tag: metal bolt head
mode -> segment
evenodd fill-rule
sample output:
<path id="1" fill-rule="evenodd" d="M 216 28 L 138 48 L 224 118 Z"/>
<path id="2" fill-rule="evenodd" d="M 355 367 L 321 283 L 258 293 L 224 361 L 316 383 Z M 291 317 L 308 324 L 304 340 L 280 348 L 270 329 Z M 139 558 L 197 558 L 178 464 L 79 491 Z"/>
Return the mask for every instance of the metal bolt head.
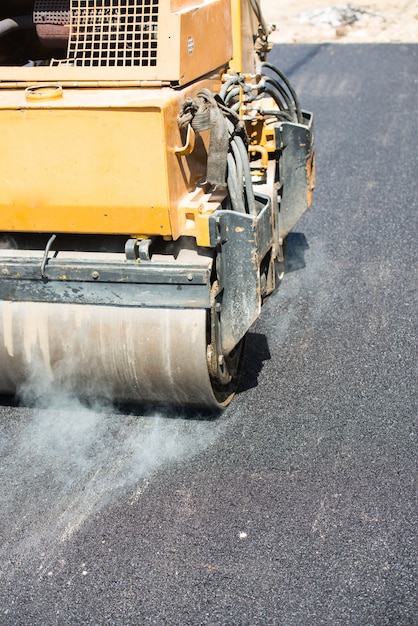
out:
<path id="1" fill-rule="evenodd" d="M 93 271 L 91 275 L 94 280 L 97 280 L 99 277 L 99 272 L 97 271 Z"/>

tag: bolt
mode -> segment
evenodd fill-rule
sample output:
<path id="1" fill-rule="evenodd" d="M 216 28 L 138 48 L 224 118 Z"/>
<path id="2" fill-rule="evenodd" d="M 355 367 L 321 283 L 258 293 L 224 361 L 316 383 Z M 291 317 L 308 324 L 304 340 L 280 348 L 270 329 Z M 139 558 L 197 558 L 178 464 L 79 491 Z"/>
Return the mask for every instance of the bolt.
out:
<path id="1" fill-rule="evenodd" d="M 193 279 L 193 275 L 192 273 L 188 273 L 187 275 L 187 279 L 190 281 L 194 280 Z"/>
<path id="2" fill-rule="evenodd" d="M 97 280 L 99 277 L 99 272 L 97 271 L 93 271 L 91 275 L 94 280 Z"/>
<path id="3" fill-rule="evenodd" d="M 6 268 L 5 266 L 2 270 L 2 274 L 5 276 L 7 276 L 9 273 L 7 266 Z"/>

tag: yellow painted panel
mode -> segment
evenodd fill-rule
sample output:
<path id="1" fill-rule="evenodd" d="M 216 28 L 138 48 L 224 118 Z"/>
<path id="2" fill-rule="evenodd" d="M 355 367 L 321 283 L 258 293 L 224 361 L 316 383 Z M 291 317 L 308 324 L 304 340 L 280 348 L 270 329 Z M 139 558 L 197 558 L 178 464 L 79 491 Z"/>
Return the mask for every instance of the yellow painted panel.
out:
<path id="1" fill-rule="evenodd" d="M 193 10 L 188 11 L 182 15 L 180 34 L 180 44 L 182 83 L 189 82 L 196 77 L 227 64 L 230 60 L 233 52 L 231 30 L 231 8 L 229 0 L 219 0 L 212 2 L 206 3 Z"/>
<path id="2" fill-rule="evenodd" d="M 169 235 L 171 231 L 169 213 L 170 207 L 163 114 L 160 109 L 112 109 L 102 108 L 66 109 L 62 107 L 47 108 L 0 109 L 0 134 L 2 141 L 0 160 L 0 231 L 80 232 L 93 233 L 141 233 Z"/>

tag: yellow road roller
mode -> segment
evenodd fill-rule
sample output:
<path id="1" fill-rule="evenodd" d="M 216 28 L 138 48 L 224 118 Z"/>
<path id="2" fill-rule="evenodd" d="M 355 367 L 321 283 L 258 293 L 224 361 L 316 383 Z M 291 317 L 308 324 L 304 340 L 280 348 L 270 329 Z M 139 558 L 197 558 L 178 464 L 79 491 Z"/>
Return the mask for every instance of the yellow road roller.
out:
<path id="1" fill-rule="evenodd" d="M 263 301 L 278 285 L 285 238 L 309 205 L 314 184 L 313 117 L 303 109 L 287 77 L 267 60 L 270 28 L 263 18 L 259 0 L 2 0 L 0 12 L 0 393 L 16 393 L 28 381 L 47 380 L 49 385 L 88 397 L 103 396 L 114 400 L 222 409 L 232 400 L 241 368 L 246 334 L 260 312 Z"/>

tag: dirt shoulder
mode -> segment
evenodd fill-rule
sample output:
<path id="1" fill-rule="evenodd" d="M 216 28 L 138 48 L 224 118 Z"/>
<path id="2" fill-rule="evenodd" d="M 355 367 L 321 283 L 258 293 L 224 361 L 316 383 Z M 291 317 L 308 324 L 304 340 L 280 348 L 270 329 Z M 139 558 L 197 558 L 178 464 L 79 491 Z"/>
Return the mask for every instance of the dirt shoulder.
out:
<path id="1" fill-rule="evenodd" d="M 270 36 L 270 40 L 275 43 L 318 42 L 363 43 L 418 43 L 418 6 L 415 0 L 378 0 L 359 4 L 338 2 L 334 4 L 328 0 L 262 0 L 261 4 L 266 21 L 276 25 L 276 30 Z"/>

